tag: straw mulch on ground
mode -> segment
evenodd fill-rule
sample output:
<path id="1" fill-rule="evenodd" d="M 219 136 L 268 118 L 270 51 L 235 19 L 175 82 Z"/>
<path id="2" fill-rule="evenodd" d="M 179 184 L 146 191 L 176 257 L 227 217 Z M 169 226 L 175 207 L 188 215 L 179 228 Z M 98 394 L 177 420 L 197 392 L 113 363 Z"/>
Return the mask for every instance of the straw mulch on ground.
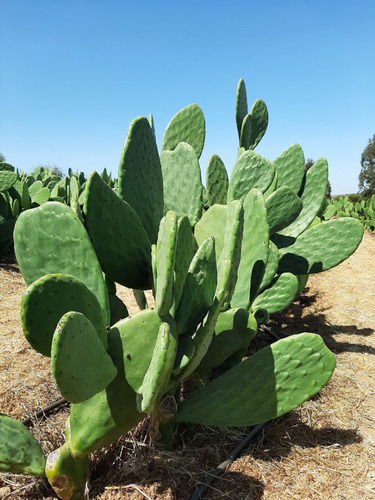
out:
<path id="1" fill-rule="evenodd" d="M 374 378 L 375 354 L 375 237 L 367 232 L 358 250 L 350 259 L 334 269 L 322 274 L 311 276 L 306 289 L 287 311 L 272 318 L 268 326 L 271 332 L 260 332 L 252 347 L 252 351 L 274 340 L 273 334 L 279 337 L 306 331 L 320 334 L 337 359 L 337 368 L 328 386 L 297 410 L 268 424 L 244 451 L 243 455 L 226 468 L 225 473 L 210 486 L 204 497 L 208 499 L 321 500 L 351 500 L 375 498 L 375 385 Z M 224 461 L 248 433 L 248 429 L 214 429 L 197 426 L 181 428 L 172 453 L 155 449 L 148 440 L 145 422 L 107 449 L 97 451 L 90 459 L 91 475 L 91 498 L 97 500 L 124 499 L 189 499 L 199 484 L 207 479 L 207 474 Z M 16 265 L 5 264 L 0 267 L 0 328 L 0 411 L 22 420 L 61 397 L 50 374 L 50 361 L 32 350 L 24 339 L 19 319 L 20 299 L 25 287 Z M 0 478 L 0 499 L 38 499 L 55 498 L 44 479 L 2 474 Z M 33 419 L 34 425 L 31 429 L 47 453 L 63 443 L 64 437 L 64 423 L 69 411 L 66 405 L 45 419 Z M 136 305 L 127 291 L 120 291 L 132 311 Z"/>

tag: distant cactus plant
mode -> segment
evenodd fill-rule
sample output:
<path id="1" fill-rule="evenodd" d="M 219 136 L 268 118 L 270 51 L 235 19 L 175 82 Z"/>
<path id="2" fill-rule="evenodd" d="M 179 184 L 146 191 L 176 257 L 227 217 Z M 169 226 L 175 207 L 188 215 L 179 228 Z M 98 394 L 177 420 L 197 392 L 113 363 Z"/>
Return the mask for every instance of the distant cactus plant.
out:
<path id="1" fill-rule="evenodd" d="M 369 199 L 360 199 L 360 201 L 351 201 L 350 196 L 343 196 L 335 197 L 325 204 L 323 214 L 322 216 L 324 220 L 329 220 L 335 217 L 350 217 L 359 220 L 365 229 L 369 231 L 375 231 L 375 195 L 372 195 Z"/>
<path id="2" fill-rule="evenodd" d="M 204 191 L 198 160 L 203 147 L 205 132 L 204 116 L 196 104 L 183 109 L 172 119 L 163 137 L 162 154 L 158 154 L 152 124 L 145 118 L 138 118 L 130 125 L 120 162 L 117 195 L 107 177 L 92 173 L 85 186 L 82 213 L 54 201 L 22 213 L 15 226 L 15 252 L 27 287 L 22 300 L 22 321 L 26 337 L 34 348 L 51 358 L 53 375 L 62 394 L 72 403 L 64 445 L 47 457 L 22 424 L 0 415 L 0 471 L 45 475 L 61 499 L 84 499 L 88 473 L 88 454 L 113 441 L 150 414 L 150 437 L 169 446 L 178 422 L 193 422 L 216 426 L 250 426 L 282 415 L 306 401 L 330 380 L 336 360 L 317 334 L 303 333 L 280 340 L 243 361 L 246 350 L 261 323 L 271 314 L 288 306 L 311 272 L 319 272 L 333 267 L 353 253 L 361 241 L 363 228 L 356 219 L 341 219 L 315 223 L 324 198 L 327 181 L 327 162 L 319 159 L 306 175 L 302 150 L 294 144 L 271 163 L 253 151 L 265 133 L 269 116 L 264 101 L 257 101 L 248 114 L 245 84 L 241 79 L 237 90 L 236 119 L 239 135 L 238 157 L 229 181 L 220 157 L 211 156 Z M 134 289 L 141 310 L 132 317 L 116 294 L 116 282 Z M 180 386 L 187 378 L 197 376 L 208 383 L 180 402 Z M 156 308 L 149 308 L 143 291 L 152 288 Z M 17 452 L 9 444 L 13 438 L 18 443 Z M 221 375 L 212 379 L 212 371 L 217 368 Z"/>

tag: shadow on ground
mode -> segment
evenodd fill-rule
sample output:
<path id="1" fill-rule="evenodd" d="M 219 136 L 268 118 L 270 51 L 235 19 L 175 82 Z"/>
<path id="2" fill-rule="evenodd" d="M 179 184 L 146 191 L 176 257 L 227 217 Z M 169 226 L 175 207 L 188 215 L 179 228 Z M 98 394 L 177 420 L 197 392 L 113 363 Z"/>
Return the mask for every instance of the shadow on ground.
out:
<path id="1" fill-rule="evenodd" d="M 316 301 L 316 297 L 307 294 L 309 290 L 307 287 L 306 292 L 299 296 L 298 300 L 294 301 L 289 308 L 281 313 L 272 315 L 271 319 L 264 330 L 263 334 L 258 335 L 252 343 L 251 352 L 254 352 L 260 348 L 275 341 L 276 337 L 281 338 L 294 334 L 305 332 L 315 333 L 321 335 L 328 348 L 335 354 L 346 352 L 354 352 L 371 354 L 375 354 L 375 349 L 368 345 L 355 342 L 355 343 L 341 341 L 334 338 L 339 334 L 361 337 L 368 337 L 374 333 L 373 328 L 358 328 L 357 325 L 330 325 L 327 320 L 324 312 L 318 311 L 309 312 Z"/>

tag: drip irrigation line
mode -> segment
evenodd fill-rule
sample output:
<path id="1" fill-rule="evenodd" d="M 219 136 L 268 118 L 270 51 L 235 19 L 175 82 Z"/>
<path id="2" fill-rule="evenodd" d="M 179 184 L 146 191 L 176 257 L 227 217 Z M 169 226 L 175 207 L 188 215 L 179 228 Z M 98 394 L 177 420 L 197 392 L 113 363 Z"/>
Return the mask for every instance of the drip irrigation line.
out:
<path id="1" fill-rule="evenodd" d="M 33 425 L 33 419 L 37 419 L 39 418 L 48 416 L 52 411 L 58 408 L 68 401 L 63 398 L 62 398 L 42 409 L 38 411 L 31 416 L 22 421 L 23 425 L 28 426 Z"/>
<path id="2" fill-rule="evenodd" d="M 280 337 L 276 334 L 269 328 L 265 325 L 261 325 L 261 329 L 265 332 L 269 334 L 275 338 L 276 340 L 280 340 L 281 337 Z"/>
<path id="3" fill-rule="evenodd" d="M 223 473 L 228 465 L 238 458 L 241 453 L 255 436 L 263 429 L 267 422 L 254 426 L 248 435 L 235 449 L 230 455 L 230 457 L 219 465 L 216 469 L 210 472 L 205 482 L 201 484 L 195 492 L 190 498 L 190 500 L 201 500 L 204 494 L 211 484 L 215 481 L 217 477 Z"/>

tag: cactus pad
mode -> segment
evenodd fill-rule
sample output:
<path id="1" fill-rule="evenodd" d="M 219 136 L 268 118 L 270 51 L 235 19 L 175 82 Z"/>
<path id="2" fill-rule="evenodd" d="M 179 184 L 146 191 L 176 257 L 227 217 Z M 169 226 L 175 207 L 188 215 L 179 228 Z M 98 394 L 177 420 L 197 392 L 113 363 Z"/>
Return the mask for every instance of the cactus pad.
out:
<path id="1" fill-rule="evenodd" d="M 234 353 L 248 346 L 249 343 L 256 334 L 257 330 L 257 323 L 253 315 L 243 309 L 238 308 L 236 309 L 230 309 L 220 314 L 217 321 L 212 341 L 206 354 L 199 366 L 198 372 L 204 373 L 219 366 Z"/>
<path id="2" fill-rule="evenodd" d="M 117 369 L 117 376 L 106 388 L 89 399 L 71 406 L 71 412 L 68 422 L 68 430 L 70 434 L 69 443 L 72 452 L 83 457 L 95 449 L 108 444 L 133 428 L 145 415 L 138 412 L 136 405 L 136 394 L 127 381 L 125 375 L 124 359 L 126 347 L 118 327 L 114 326 L 108 333 L 108 353 Z M 139 331 L 140 323 L 137 331 Z"/>
<path id="3" fill-rule="evenodd" d="M 235 199 L 238 200 L 244 200 L 248 192 L 253 188 L 258 188 L 263 194 L 271 184 L 275 175 L 275 169 L 272 163 L 256 153 L 250 150 L 251 151 L 246 151 L 239 156 L 233 168 L 228 189 L 227 201 L 229 202 Z"/>
<path id="4" fill-rule="evenodd" d="M 206 425 L 229 427 L 234 426 L 238 427 L 254 425 L 280 416 L 295 408 L 315 394 L 329 381 L 335 366 L 335 358 L 324 344 L 320 336 L 308 332 L 283 339 L 263 349 L 217 378 L 189 397 L 180 405 L 176 417 L 177 422 L 194 422 Z"/>
<path id="5" fill-rule="evenodd" d="M 57 202 L 48 202 L 36 208 L 28 210 L 22 213 L 16 223 L 14 235 L 15 250 L 19 266 L 23 277 L 28 286 L 37 279 L 47 274 L 61 273 L 71 275 L 79 279 L 96 295 L 101 307 L 105 324 L 109 325 L 109 310 L 107 290 L 104 280 L 102 271 L 86 231 L 81 222 L 69 207 Z"/>
<path id="6" fill-rule="evenodd" d="M 138 117 L 131 122 L 121 156 L 119 167 L 118 184 L 120 197 L 125 201 L 131 205 L 138 215 L 147 233 L 151 243 L 156 243 L 159 224 L 163 214 L 163 182 L 160 163 L 155 137 L 148 120 L 144 117 Z"/>
<path id="7" fill-rule="evenodd" d="M 173 303 L 173 294 L 174 272 L 175 257 L 177 238 L 177 217 L 174 212 L 168 211 L 161 221 L 157 243 L 157 284 L 155 300 L 155 305 L 156 309 L 160 315 L 164 315 L 168 313 Z"/>
<path id="8" fill-rule="evenodd" d="M 72 311 L 65 314 L 61 319 L 58 324 L 53 337 L 51 351 L 52 372 L 58 387 L 63 397 L 73 403 L 78 403 L 91 397 L 105 388 L 115 378 L 117 371 L 111 359 L 103 347 L 91 322 L 81 313 Z"/>
<path id="9" fill-rule="evenodd" d="M 107 343 L 107 335 L 106 326 L 99 303 L 95 295 L 80 281 L 72 276 L 59 274 L 49 274 L 38 279 L 27 288 L 22 297 L 21 308 L 21 317 L 24 334 L 31 346 L 36 350 L 46 356 L 50 356 L 53 335 L 60 318 L 69 311 L 77 311 L 83 313 L 95 326 L 97 335 L 106 349 Z"/>
<path id="10" fill-rule="evenodd" d="M 292 245 L 281 249 L 278 272 L 281 273 L 289 271 L 297 275 L 311 273 L 315 273 L 327 270 L 337 265 L 350 256 L 356 250 L 362 239 L 363 235 L 363 228 L 360 222 L 355 219 L 347 218 L 335 219 L 318 224 L 301 234 Z"/>
<path id="11" fill-rule="evenodd" d="M 163 322 L 160 325 L 150 365 L 146 373 L 141 386 L 138 391 L 137 400 L 137 405 L 140 412 L 150 413 L 154 410 L 156 402 L 162 395 L 168 384 L 175 359 L 177 350 L 177 336 L 176 331 L 173 331 L 168 323 Z"/>
<path id="12" fill-rule="evenodd" d="M 273 162 L 277 172 L 277 187 L 288 186 L 296 195 L 300 191 L 305 171 L 304 169 L 305 161 L 303 150 L 300 145 L 294 144 L 281 153 Z"/>
<path id="13" fill-rule="evenodd" d="M 163 176 L 164 202 L 166 209 L 174 211 L 178 216 L 185 215 L 189 218 L 191 226 L 194 226 L 200 218 L 202 213 L 203 203 L 202 199 L 203 195 L 203 188 L 201 178 L 201 173 L 198 159 L 194 150 L 189 144 L 183 142 L 178 144 L 173 151 L 163 151 L 160 158 Z"/>
<path id="14" fill-rule="evenodd" d="M 282 235 L 296 237 L 302 233 L 311 224 L 322 205 L 326 194 L 328 179 L 328 165 L 326 159 L 320 157 L 306 173 L 304 185 L 301 199 L 303 206 L 301 211 L 296 219 L 288 226 L 279 232 Z"/>
<path id="15" fill-rule="evenodd" d="M 176 311 L 175 318 L 178 328 L 179 334 L 189 333 L 193 333 L 200 322 L 204 318 L 212 303 L 217 283 L 217 274 L 215 254 L 215 247 L 213 238 L 209 238 L 202 243 L 192 261 L 187 274 L 179 306 Z"/>
<path id="16" fill-rule="evenodd" d="M 194 150 L 197 157 L 199 158 L 203 149 L 205 137 L 205 121 L 203 113 L 200 107 L 196 104 L 192 104 L 179 111 L 170 121 L 164 133 L 162 141 L 162 151 L 173 151 L 179 143 L 184 142 L 190 145 Z"/>
<path id="17" fill-rule="evenodd" d="M 44 476 L 44 471 L 46 459 L 40 445 L 22 423 L 14 419 L 3 414 L 0 414 L 0 471 L 13 474 L 26 474 L 40 476 Z"/>
<path id="18" fill-rule="evenodd" d="M 291 304 L 298 290 L 298 279 L 293 273 L 284 273 L 279 276 L 261 293 L 257 296 L 252 305 L 252 310 L 255 312 L 261 309 L 266 309 L 270 315 L 271 314 L 282 311 Z"/>
<path id="19" fill-rule="evenodd" d="M 129 288 L 148 289 L 152 287 L 152 277 L 150 255 L 151 243 L 139 217 L 132 207 L 118 196 L 101 178 L 96 172 L 92 172 L 88 179 L 85 191 L 85 201 L 84 206 L 85 224 L 103 271 L 116 282 Z"/>
<path id="20" fill-rule="evenodd" d="M 268 257 L 269 237 L 269 230 L 267 220 L 267 214 L 263 195 L 257 189 L 252 189 L 246 197 L 243 205 L 244 211 L 244 224 L 241 251 L 241 259 L 239 265 L 237 280 L 231 303 L 233 307 L 247 309 L 249 308 L 257 293 L 263 277 Z"/>
<path id="21" fill-rule="evenodd" d="M 270 235 L 287 227 L 297 218 L 302 209 L 302 202 L 298 196 L 287 186 L 282 186 L 272 193 L 266 200 L 267 216 L 269 227 Z"/>
<path id="22" fill-rule="evenodd" d="M 215 204 L 226 204 L 228 187 L 229 183 L 228 176 L 225 166 L 220 157 L 216 155 L 212 155 L 209 159 L 208 164 L 206 171 L 206 189 L 208 204 L 209 206 L 213 206 Z"/>

